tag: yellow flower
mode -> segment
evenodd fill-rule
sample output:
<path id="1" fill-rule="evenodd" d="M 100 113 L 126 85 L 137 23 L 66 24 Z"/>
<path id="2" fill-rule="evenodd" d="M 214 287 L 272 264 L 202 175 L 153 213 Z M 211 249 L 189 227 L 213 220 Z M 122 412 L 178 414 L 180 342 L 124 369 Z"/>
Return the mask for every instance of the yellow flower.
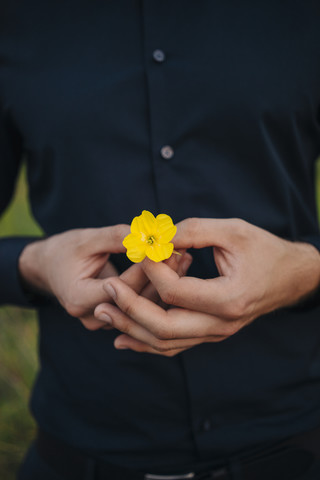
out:
<path id="1" fill-rule="evenodd" d="M 155 218 L 151 212 L 144 210 L 141 215 L 134 218 L 131 224 L 131 233 L 124 238 L 123 244 L 127 249 L 127 255 L 130 260 L 135 263 L 141 262 L 146 256 L 155 262 L 159 262 L 168 258 L 172 255 L 173 251 L 174 245 L 170 242 L 176 233 L 177 228 L 173 223 L 171 217 L 165 214 L 160 214 Z"/>

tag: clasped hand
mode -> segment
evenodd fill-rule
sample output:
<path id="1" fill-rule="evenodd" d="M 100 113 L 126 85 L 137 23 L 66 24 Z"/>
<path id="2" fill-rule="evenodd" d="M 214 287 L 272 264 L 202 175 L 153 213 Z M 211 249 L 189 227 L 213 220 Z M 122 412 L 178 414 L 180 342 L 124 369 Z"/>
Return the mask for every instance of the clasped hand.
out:
<path id="1" fill-rule="evenodd" d="M 129 231 L 129 226 L 123 225 L 93 229 L 71 230 L 28 245 L 23 251 L 18 262 L 22 279 L 28 288 L 46 292 L 56 298 L 69 314 L 80 319 L 83 325 L 90 330 L 114 328 L 122 332 L 115 340 L 115 348 L 172 356 L 184 350 L 204 342 L 219 342 L 231 336 L 260 316 L 278 308 L 294 304 L 317 288 L 320 282 L 320 254 L 312 245 L 284 240 L 264 230 L 239 219 L 188 219 L 179 223 L 174 241 L 175 248 L 183 252 L 181 256 L 173 255 L 165 262 L 155 263 L 146 258 L 141 264 L 133 265 L 119 276 L 109 259 L 110 253 L 125 253 L 122 241 Z M 207 280 L 186 276 L 192 259 L 185 249 L 211 247 L 220 276 Z"/>
<path id="2" fill-rule="evenodd" d="M 97 305 L 103 302 L 113 302 L 113 300 L 103 287 L 106 278 L 118 276 L 118 272 L 110 261 L 110 254 L 124 253 L 125 249 L 121 242 L 130 230 L 129 225 L 118 225 L 102 228 L 92 228 L 71 230 L 31 243 L 25 247 L 19 259 L 19 268 L 22 280 L 26 289 L 56 298 L 61 305 L 70 315 L 79 319 L 88 330 L 109 329 L 113 327 L 94 317 L 94 310 Z M 162 303 L 159 295 L 144 272 L 140 263 L 130 267 L 119 276 L 120 280 L 134 292 L 154 303 Z M 167 262 L 168 266 L 180 276 L 185 274 L 192 260 L 190 255 L 181 249 L 181 256 L 172 256 Z"/>
<path id="3" fill-rule="evenodd" d="M 320 280 L 320 255 L 313 245 L 287 241 L 259 228 L 239 219 L 188 219 L 180 222 L 174 241 L 175 248 L 195 248 L 212 247 L 214 259 L 221 276 L 207 280 L 180 275 L 164 263 L 155 263 L 146 258 L 141 264 L 144 272 L 159 294 L 162 301 L 171 308 L 164 308 L 145 297 L 140 295 L 121 278 L 110 278 L 104 284 L 104 288 L 116 304 L 107 303 L 101 304 L 94 310 L 96 318 L 123 332 L 115 339 L 115 347 L 119 349 L 129 349 L 139 352 L 146 352 L 170 356 L 204 342 L 219 342 L 235 334 L 258 317 L 279 308 L 294 304 L 316 289 Z"/>

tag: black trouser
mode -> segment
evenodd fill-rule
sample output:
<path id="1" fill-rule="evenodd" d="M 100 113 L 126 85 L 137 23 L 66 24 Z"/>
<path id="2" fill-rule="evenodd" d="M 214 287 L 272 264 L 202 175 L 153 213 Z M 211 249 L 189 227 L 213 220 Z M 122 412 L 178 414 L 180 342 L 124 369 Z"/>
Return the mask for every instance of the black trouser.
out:
<path id="1" fill-rule="evenodd" d="M 302 436 L 294 437 L 285 443 L 258 454 L 244 461 L 233 461 L 225 467 L 217 468 L 203 472 L 198 472 L 191 476 L 191 472 L 180 472 L 186 479 L 203 480 L 259 480 L 320 480 L 320 435 L 319 428 L 313 438 Z M 22 465 L 17 480 L 135 480 L 152 478 L 136 472 L 132 472 L 96 461 L 44 434 L 39 437 L 37 442 L 31 446 Z"/>

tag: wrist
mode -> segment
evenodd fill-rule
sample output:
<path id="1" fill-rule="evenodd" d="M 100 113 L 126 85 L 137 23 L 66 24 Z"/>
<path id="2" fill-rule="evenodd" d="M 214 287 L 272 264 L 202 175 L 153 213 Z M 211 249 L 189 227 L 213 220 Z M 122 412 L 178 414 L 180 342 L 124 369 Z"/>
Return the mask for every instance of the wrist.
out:
<path id="1" fill-rule="evenodd" d="M 44 262 L 43 260 L 46 240 L 41 239 L 41 240 L 30 243 L 21 252 L 18 262 L 18 269 L 22 285 L 25 291 L 29 293 L 51 294 L 50 289 L 46 283 L 44 277 Z"/>
<path id="2" fill-rule="evenodd" d="M 306 300 L 319 290 L 320 286 L 320 253 L 316 247 L 309 243 L 297 242 L 293 243 L 295 256 L 297 261 L 296 261 L 293 274 L 295 278 L 294 287 L 296 295 L 296 301 L 298 302 Z"/>

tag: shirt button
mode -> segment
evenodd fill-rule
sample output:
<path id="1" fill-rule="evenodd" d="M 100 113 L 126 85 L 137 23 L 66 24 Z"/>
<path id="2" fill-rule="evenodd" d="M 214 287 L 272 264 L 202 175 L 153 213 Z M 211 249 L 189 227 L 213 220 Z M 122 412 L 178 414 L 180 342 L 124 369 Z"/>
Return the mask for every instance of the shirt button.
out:
<path id="1" fill-rule="evenodd" d="M 166 57 L 165 53 L 161 50 L 159 49 L 155 49 L 153 53 L 153 58 L 157 63 L 161 63 L 165 61 Z"/>
<path id="2" fill-rule="evenodd" d="M 210 419 L 205 419 L 202 423 L 202 425 L 201 426 L 203 431 L 207 432 L 211 430 L 212 428 L 212 423 Z"/>
<path id="3" fill-rule="evenodd" d="M 167 160 L 171 159 L 174 155 L 174 151 L 172 147 L 168 145 L 166 145 L 161 148 L 160 153 L 162 158 Z"/>

